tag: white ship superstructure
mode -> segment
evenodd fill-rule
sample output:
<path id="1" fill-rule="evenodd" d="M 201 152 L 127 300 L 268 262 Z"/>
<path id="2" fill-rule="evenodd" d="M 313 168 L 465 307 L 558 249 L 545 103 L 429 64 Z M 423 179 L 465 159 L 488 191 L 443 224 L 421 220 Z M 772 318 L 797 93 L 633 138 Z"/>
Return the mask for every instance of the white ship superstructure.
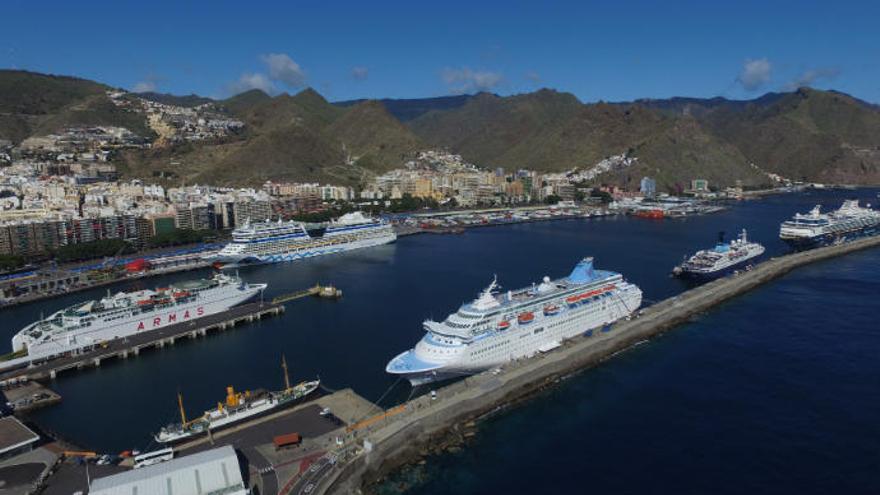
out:
<path id="1" fill-rule="evenodd" d="M 822 213 L 819 205 L 806 214 L 796 213 L 793 218 L 782 223 L 780 229 L 780 239 L 796 248 L 810 248 L 844 242 L 858 238 L 880 234 L 880 211 L 868 207 L 860 207 L 858 200 L 846 200 L 838 210 L 828 213 Z"/>
<path id="2" fill-rule="evenodd" d="M 212 279 L 181 282 L 165 288 L 119 293 L 102 298 L 71 306 L 29 325 L 15 335 L 12 340 L 13 351 L 27 354 L 12 361 L 18 362 L 33 362 L 88 349 L 108 341 L 158 329 L 175 324 L 221 312 L 252 298 L 265 288 L 266 284 L 247 284 L 237 277 L 217 273 Z"/>
<path id="3" fill-rule="evenodd" d="M 764 253 L 765 249 L 761 244 L 748 240 L 747 233 L 744 228 L 738 239 L 731 242 L 724 242 L 722 237 L 713 249 L 701 250 L 673 270 L 674 275 L 685 277 L 704 278 L 711 278 L 720 276 L 744 265 Z"/>
<path id="4" fill-rule="evenodd" d="M 391 225 L 383 220 L 364 216 L 360 211 L 343 215 L 338 219 L 314 229 L 308 229 L 305 223 L 294 221 L 288 221 L 249 223 L 235 230 L 232 235 L 232 241 L 210 258 L 222 264 L 273 263 L 300 259 L 390 243 L 396 241 L 396 236 Z"/>
<path id="5" fill-rule="evenodd" d="M 387 373 L 405 376 L 414 385 L 480 372 L 508 362 L 559 346 L 565 340 L 582 334 L 591 335 L 597 330 L 606 330 L 615 322 L 632 314 L 641 304 L 643 294 L 637 286 L 628 282 L 618 273 L 594 269 L 592 258 L 584 258 L 567 277 L 555 280 L 545 277 L 541 283 L 525 289 L 496 293 L 497 285 L 495 281 L 473 302 L 465 304 L 441 322 L 424 321 L 425 336 L 413 348 L 398 355 L 387 364 Z"/>

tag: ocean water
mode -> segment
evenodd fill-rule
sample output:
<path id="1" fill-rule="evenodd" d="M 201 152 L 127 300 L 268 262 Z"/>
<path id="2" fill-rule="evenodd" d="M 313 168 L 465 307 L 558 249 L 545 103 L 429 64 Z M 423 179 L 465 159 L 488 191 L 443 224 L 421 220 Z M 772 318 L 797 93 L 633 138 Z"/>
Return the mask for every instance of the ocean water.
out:
<path id="1" fill-rule="evenodd" d="M 697 321 L 574 378 L 547 395 L 484 424 L 475 444 L 459 454 L 431 458 L 412 493 L 583 492 L 635 492 L 778 491 L 820 492 L 836 483 L 850 491 L 878 482 L 870 468 L 880 460 L 878 428 L 880 368 L 875 362 L 880 346 L 877 321 L 880 254 L 875 250 L 808 267 L 718 308 Z M 349 387 L 386 407 L 411 395 L 410 387 L 383 372 L 388 360 L 420 339 L 424 318 L 441 318 L 475 296 L 497 274 L 503 287 L 518 288 L 546 276 L 564 276 L 582 256 L 594 255 L 598 267 L 620 271 L 643 288 L 647 302 L 663 299 L 688 287 L 667 274 L 683 255 L 712 245 L 722 229 L 732 237 L 742 226 L 767 247 L 767 257 L 787 250 L 777 239 L 779 222 L 818 203 L 836 207 L 844 197 L 874 198 L 876 191 L 785 195 L 737 203 L 723 213 L 685 219 L 656 221 L 626 218 L 560 221 L 470 230 L 463 235 L 424 235 L 404 238 L 392 245 L 296 263 L 261 266 L 240 270 L 246 280 L 270 283 L 267 298 L 321 282 L 337 284 L 345 293 L 341 301 L 310 299 L 288 302 L 286 314 L 202 339 L 60 377 L 51 385 L 63 395 L 62 404 L 35 413 L 34 421 L 82 447 L 108 452 L 151 447 L 150 434 L 176 417 L 176 391 L 182 391 L 189 415 L 211 407 L 224 396 L 224 388 L 281 388 L 280 355 L 286 355 L 294 380 L 319 376 L 330 389 Z M 103 289 L 3 311 L 2 350 L 16 331 L 42 314 L 103 293 Z M 133 286 L 151 287 L 196 276 L 190 273 L 139 281 Z"/>

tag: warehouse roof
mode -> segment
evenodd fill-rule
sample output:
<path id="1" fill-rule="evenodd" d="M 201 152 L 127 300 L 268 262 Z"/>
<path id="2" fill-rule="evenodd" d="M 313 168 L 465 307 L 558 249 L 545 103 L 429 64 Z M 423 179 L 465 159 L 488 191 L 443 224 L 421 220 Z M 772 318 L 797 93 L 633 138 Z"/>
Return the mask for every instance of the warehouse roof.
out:
<path id="1" fill-rule="evenodd" d="M 12 416 L 0 418 L 0 455 L 17 448 L 30 444 L 39 440 L 39 436 L 23 424 L 16 418 Z"/>
<path id="2" fill-rule="evenodd" d="M 237 455 L 232 447 L 228 446 L 221 447 L 131 471 L 94 480 L 88 492 L 92 495 L 166 495 L 220 493 L 226 495 L 247 494 L 242 477 Z"/>

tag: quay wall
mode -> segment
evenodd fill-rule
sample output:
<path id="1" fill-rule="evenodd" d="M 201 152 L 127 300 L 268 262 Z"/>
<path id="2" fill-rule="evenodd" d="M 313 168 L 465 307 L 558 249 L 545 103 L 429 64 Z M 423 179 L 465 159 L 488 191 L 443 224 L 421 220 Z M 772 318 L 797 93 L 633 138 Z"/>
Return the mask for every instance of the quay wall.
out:
<path id="1" fill-rule="evenodd" d="M 640 342 L 652 338 L 725 301 L 779 277 L 800 266 L 880 245 L 880 236 L 836 246 L 826 247 L 772 259 L 758 265 L 752 270 L 711 282 L 657 303 L 643 310 L 637 318 L 617 323 L 610 332 L 571 340 L 552 352 L 506 365 L 501 373 L 486 372 L 438 389 L 436 401 L 425 395 L 406 403 L 406 411 L 383 424 L 359 434 L 355 439 L 369 444 L 368 451 L 343 464 L 337 466 L 317 488 L 316 493 L 357 493 L 393 470 L 423 454 L 443 436 L 454 434 L 459 425 L 523 399 L 573 373 L 595 365 Z"/>

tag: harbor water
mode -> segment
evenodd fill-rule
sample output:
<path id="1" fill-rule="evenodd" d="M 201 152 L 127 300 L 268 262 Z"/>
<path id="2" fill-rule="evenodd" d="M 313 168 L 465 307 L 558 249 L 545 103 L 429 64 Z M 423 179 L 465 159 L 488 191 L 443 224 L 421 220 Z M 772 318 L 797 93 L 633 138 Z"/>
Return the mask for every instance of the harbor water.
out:
<path id="1" fill-rule="evenodd" d="M 459 453 L 432 458 L 424 468 L 406 471 L 382 488 L 393 492 L 407 485 L 412 493 L 532 493 L 550 486 L 563 492 L 581 491 L 585 476 L 592 490 L 627 492 L 677 491 L 690 492 L 720 491 L 822 491 L 836 483 L 851 490 L 879 480 L 868 466 L 880 459 L 880 441 L 878 384 L 880 340 L 875 317 L 880 305 L 880 253 L 874 250 L 807 267 L 726 304 L 672 333 L 581 374 L 525 406 L 484 423 L 474 445 Z M 462 235 L 415 235 L 386 246 L 300 262 L 244 268 L 239 274 L 248 281 L 269 283 L 266 299 L 319 283 L 333 283 L 345 292 L 340 301 L 311 298 L 288 302 L 285 314 L 222 333 L 80 372 L 61 375 L 51 385 L 63 395 L 63 403 L 33 415 L 38 424 L 83 447 L 104 452 L 150 447 L 150 434 L 177 416 L 176 391 L 182 392 L 189 417 L 216 404 L 229 384 L 241 389 L 282 387 L 281 354 L 285 354 L 294 380 L 320 378 L 329 389 L 348 387 L 385 407 L 410 396 L 410 386 L 384 373 L 386 361 L 421 338 L 424 318 L 442 319 L 485 287 L 496 273 L 503 289 L 526 286 L 546 275 L 563 277 L 582 256 L 595 256 L 597 267 L 619 271 L 643 288 L 647 304 L 687 289 L 687 284 L 667 275 L 684 255 L 712 245 L 722 230 L 732 239 L 742 227 L 774 257 L 787 251 L 778 238 L 779 222 L 818 203 L 835 208 L 848 196 L 877 201 L 873 190 L 782 195 L 737 203 L 722 213 L 681 219 L 649 220 L 622 217 L 559 221 L 474 229 Z M 8 349 L 10 336 L 40 315 L 105 292 L 100 290 L 4 310 L 2 347 Z M 204 271 L 137 281 L 137 287 L 164 286 L 173 281 L 210 274 Z"/>

